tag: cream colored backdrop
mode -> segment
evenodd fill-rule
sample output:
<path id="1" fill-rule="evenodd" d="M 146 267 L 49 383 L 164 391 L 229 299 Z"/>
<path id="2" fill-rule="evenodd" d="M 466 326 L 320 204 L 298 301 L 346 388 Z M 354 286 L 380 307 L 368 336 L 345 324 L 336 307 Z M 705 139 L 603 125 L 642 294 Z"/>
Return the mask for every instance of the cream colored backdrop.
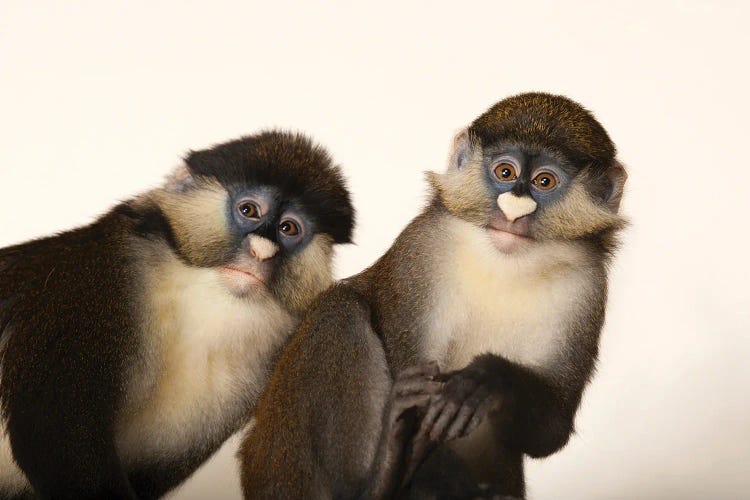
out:
<path id="1" fill-rule="evenodd" d="M 339 251 L 338 277 L 358 272 L 380 255 L 424 202 L 423 170 L 443 168 L 451 134 L 500 98 L 529 89 L 567 94 L 593 110 L 611 134 L 630 173 L 623 209 L 633 221 L 612 271 L 611 296 L 597 377 L 587 392 L 577 422 L 578 433 L 561 453 L 543 461 L 528 461 L 529 494 L 532 499 L 635 498 L 750 498 L 750 304 L 748 260 L 750 79 L 748 65 L 750 9 L 747 2 L 601 2 L 573 0 L 562 2 L 256 2 L 0 2 L 0 246 L 87 222 L 118 200 L 157 184 L 184 152 L 273 125 L 311 132 L 345 167 L 360 215 L 355 244 Z M 173 496 L 178 499 L 239 498 L 234 441 L 229 444 Z"/>

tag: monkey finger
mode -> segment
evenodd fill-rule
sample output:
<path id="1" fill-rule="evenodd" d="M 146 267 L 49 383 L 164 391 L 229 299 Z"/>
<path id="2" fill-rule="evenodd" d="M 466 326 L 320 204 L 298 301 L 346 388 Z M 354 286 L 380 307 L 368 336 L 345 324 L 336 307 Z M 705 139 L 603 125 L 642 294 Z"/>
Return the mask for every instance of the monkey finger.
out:
<path id="1" fill-rule="evenodd" d="M 428 436 L 435 422 L 441 413 L 443 408 L 447 402 L 444 398 L 438 397 L 437 399 L 433 399 L 426 413 L 422 419 L 417 435 Z"/>
<path id="2" fill-rule="evenodd" d="M 475 412 L 476 408 L 468 405 L 463 405 L 460 409 L 455 418 L 446 432 L 444 438 L 445 441 L 449 441 L 464 435 L 463 432 L 466 427 L 471 420 Z"/>
<path id="3" fill-rule="evenodd" d="M 403 477 L 402 486 L 406 485 L 411 481 L 411 477 L 430 451 L 435 445 L 434 440 L 430 437 L 430 433 L 436 420 L 440 415 L 447 402 L 444 398 L 432 398 L 429 408 L 422 420 L 419 428 L 412 439 L 411 446 L 411 452 L 405 465 L 405 473 Z"/>
<path id="4" fill-rule="evenodd" d="M 408 457 L 404 465 L 404 473 L 401 485 L 403 488 L 410 483 L 413 476 L 417 469 L 434 447 L 435 443 L 429 440 L 425 434 L 422 438 L 416 437 L 412 442 L 411 452 Z"/>
<path id="5" fill-rule="evenodd" d="M 410 452 L 404 465 L 405 474 L 404 475 L 404 484 L 410 480 L 413 473 L 418 467 L 426 456 L 433 445 L 433 443 L 426 434 L 419 434 L 412 439 Z"/>
<path id="6" fill-rule="evenodd" d="M 490 397 L 484 400 L 474 413 L 474 414 L 464 429 L 461 435 L 462 437 L 468 435 L 476 429 L 482 422 L 490 412 L 496 409 L 502 404 L 500 399 L 494 397 Z"/>
<path id="7" fill-rule="evenodd" d="M 483 419 L 478 417 L 475 413 L 464 428 L 462 432 L 460 437 L 465 437 L 472 433 L 481 423 Z"/>
<path id="8" fill-rule="evenodd" d="M 415 453 L 419 456 L 420 451 L 427 448 L 431 443 L 430 432 L 435 421 L 440 414 L 442 409 L 445 404 L 445 400 L 435 400 L 434 397 L 416 432 L 413 434 L 412 443 L 413 454 Z"/>
<path id="9" fill-rule="evenodd" d="M 448 401 L 443 408 L 442 412 L 433 425 L 430 431 L 430 438 L 435 441 L 440 440 L 443 436 L 449 425 L 454 419 L 460 408 L 458 404 L 452 401 Z"/>
<path id="10" fill-rule="evenodd" d="M 476 414 L 477 409 L 488 399 L 492 399 L 489 389 L 483 385 L 479 385 L 473 393 L 464 401 L 453 422 L 450 426 L 443 439 L 447 441 L 467 435 L 466 429 Z"/>
<path id="11" fill-rule="evenodd" d="M 406 486 L 410 482 L 413 475 L 417 469 L 435 447 L 437 443 L 430 438 L 429 432 L 436 416 L 439 415 L 441 410 L 445 404 L 445 401 L 433 401 L 430 410 L 435 416 L 429 415 L 428 425 L 421 425 L 418 431 L 412 439 L 409 454 L 404 465 L 405 472 L 403 476 L 402 486 Z"/>
<path id="12" fill-rule="evenodd" d="M 393 390 L 397 397 L 412 394 L 438 394 L 442 391 L 444 384 L 441 382 L 431 380 L 427 380 L 423 378 L 410 378 L 397 381 L 393 386 Z"/>
<path id="13" fill-rule="evenodd" d="M 396 377 L 397 380 L 419 376 L 425 376 L 434 377 L 439 374 L 439 368 L 436 361 L 427 362 L 411 366 L 398 373 Z"/>
<path id="14" fill-rule="evenodd" d="M 395 399 L 392 407 L 391 414 L 397 421 L 408 409 L 416 407 L 426 407 L 430 402 L 430 395 L 424 394 L 420 394 L 418 395 L 403 396 Z"/>
<path id="15" fill-rule="evenodd" d="M 444 439 L 448 441 L 465 435 L 465 429 L 475 414 L 477 410 L 490 394 L 489 390 L 484 386 L 480 384 L 476 389 L 463 403 L 453 422 L 449 428 Z"/>
<path id="16" fill-rule="evenodd" d="M 404 463 L 404 473 L 401 480 L 401 488 L 405 488 L 411 481 L 412 477 L 429 453 L 433 445 L 431 441 L 425 438 L 419 441 L 413 441 L 411 453 Z"/>

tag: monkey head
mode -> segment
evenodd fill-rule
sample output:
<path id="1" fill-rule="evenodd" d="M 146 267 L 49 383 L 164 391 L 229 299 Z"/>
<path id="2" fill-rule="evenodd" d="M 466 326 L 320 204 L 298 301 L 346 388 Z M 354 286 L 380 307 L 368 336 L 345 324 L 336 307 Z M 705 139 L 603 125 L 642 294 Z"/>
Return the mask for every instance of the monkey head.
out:
<path id="1" fill-rule="evenodd" d="M 168 222 L 176 252 L 188 265 L 215 268 L 229 292 L 238 296 L 248 296 L 259 293 L 271 293 L 294 310 L 301 310 L 332 282 L 332 244 L 351 242 L 354 213 L 343 178 L 326 151 L 302 135 L 273 131 L 246 137 L 205 150 L 191 152 L 158 195 L 158 203 Z"/>
<path id="2" fill-rule="evenodd" d="M 429 179 L 440 201 L 451 213 L 486 229 L 496 247 L 504 253 L 517 252 L 528 246 L 552 240 L 575 240 L 606 235 L 623 226 L 624 220 L 617 214 L 626 176 L 624 169 L 615 157 L 615 146 L 602 126 L 585 108 L 566 97 L 540 93 L 526 93 L 505 99 L 494 105 L 455 137 L 446 174 L 429 173 Z"/>

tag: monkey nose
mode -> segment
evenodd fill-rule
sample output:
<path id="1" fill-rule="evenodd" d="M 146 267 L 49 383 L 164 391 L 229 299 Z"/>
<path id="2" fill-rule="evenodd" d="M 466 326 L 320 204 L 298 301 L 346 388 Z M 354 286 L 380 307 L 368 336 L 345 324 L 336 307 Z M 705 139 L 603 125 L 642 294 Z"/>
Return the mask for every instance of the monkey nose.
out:
<path id="1" fill-rule="evenodd" d="M 511 192 L 507 192 L 498 196 L 497 200 L 497 204 L 503 214 L 510 223 L 526 215 L 533 213 L 537 209 L 537 204 L 530 196 L 518 196 Z"/>
<path id="2" fill-rule="evenodd" d="M 279 249 L 278 245 L 272 241 L 264 237 L 256 235 L 251 235 L 249 240 L 250 246 L 250 253 L 252 257 L 260 261 L 267 260 L 275 256 Z"/>

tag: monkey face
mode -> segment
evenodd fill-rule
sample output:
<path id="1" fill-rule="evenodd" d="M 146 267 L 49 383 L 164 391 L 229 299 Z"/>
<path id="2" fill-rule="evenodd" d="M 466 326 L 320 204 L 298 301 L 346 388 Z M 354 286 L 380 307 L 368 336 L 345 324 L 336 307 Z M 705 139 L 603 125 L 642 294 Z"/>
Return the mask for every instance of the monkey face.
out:
<path id="1" fill-rule="evenodd" d="M 502 251 L 509 252 L 530 244 L 539 237 L 537 226 L 547 210 L 554 209 L 554 204 L 565 196 L 575 172 L 564 160 L 544 150 L 531 151 L 527 148 L 519 145 L 498 145 L 489 150 L 483 151 L 481 167 L 487 184 L 495 202 L 489 212 L 487 229 L 496 247 Z"/>
<path id="2" fill-rule="evenodd" d="M 332 282 L 331 264 L 332 244 L 349 242 L 355 217 L 343 179 L 325 151 L 303 136 L 281 132 L 266 132 L 192 153 L 160 194 L 159 204 L 169 222 L 177 252 L 190 265 L 215 268 L 229 291 L 234 295 L 247 296 L 258 293 L 270 293 L 283 300 L 292 308 L 302 308 Z"/>
<path id="3" fill-rule="evenodd" d="M 485 229 L 498 250 L 509 254 L 551 240 L 576 240 L 621 227 L 625 223 L 617 214 L 625 176 L 624 168 L 614 159 L 614 147 L 603 129 L 586 110 L 567 98 L 545 94 L 524 94 L 500 102 L 456 136 L 447 173 L 441 176 L 432 174 L 431 180 L 441 201 L 450 212 Z"/>
<path id="4" fill-rule="evenodd" d="M 179 254 L 192 266 L 214 268 L 229 292 L 234 295 L 251 297 L 257 294 L 271 293 L 301 307 L 330 284 L 333 237 L 323 233 L 315 213 L 306 208 L 303 201 L 275 186 L 233 186 L 229 188 L 207 179 L 198 179 L 178 192 L 165 192 L 160 204 L 165 211 L 174 235 Z"/>
<path id="5" fill-rule="evenodd" d="M 317 232 L 315 217 L 303 208 L 299 200 L 285 196 L 281 189 L 271 186 L 257 186 L 232 189 L 227 197 L 226 218 L 229 229 L 230 248 L 227 257 L 219 267 L 225 282 L 232 292 L 240 295 L 258 287 L 272 289 L 284 280 L 280 278 L 279 274 L 290 267 L 287 261 L 296 260 L 297 254 L 303 253 L 313 240 Z M 316 240 L 316 245 L 324 244 L 324 240 Z"/>
<path id="6" fill-rule="evenodd" d="M 505 253 L 516 253 L 530 246 L 552 240 L 574 240 L 607 230 L 621 227 L 624 222 L 617 214 L 618 196 L 615 202 L 609 193 L 614 189 L 614 184 L 603 191 L 608 195 L 598 198 L 597 193 L 602 192 L 601 179 L 595 180 L 587 167 L 579 167 L 560 155 L 547 150 L 515 144 L 497 144 L 471 154 L 471 160 L 441 176 L 433 174 L 431 179 L 443 204 L 454 214 L 485 229 L 496 248 Z M 612 172 L 622 171 L 618 164 Z"/>

